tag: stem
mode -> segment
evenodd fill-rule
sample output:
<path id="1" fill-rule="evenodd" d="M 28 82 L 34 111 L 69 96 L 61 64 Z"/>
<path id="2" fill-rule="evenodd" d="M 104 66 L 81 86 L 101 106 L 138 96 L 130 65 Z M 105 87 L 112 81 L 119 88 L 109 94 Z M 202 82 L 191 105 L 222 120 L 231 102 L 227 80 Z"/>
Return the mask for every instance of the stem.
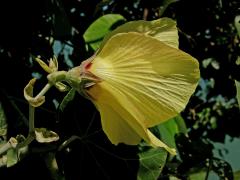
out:
<path id="1" fill-rule="evenodd" d="M 208 180 L 209 174 L 212 168 L 212 159 L 213 158 L 209 159 L 209 166 L 208 166 L 205 178 L 205 180 Z"/>
<path id="2" fill-rule="evenodd" d="M 83 139 L 78 136 L 74 135 L 72 136 L 61 144 L 58 149 L 58 151 L 60 151 L 66 147 L 72 142 L 78 139 L 78 140 L 82 140 Z"/>
<path id="3" fill-rule="evenodd" d="M 29 105 L 29 133 L 33 132 L 35 127 L 34 128 L 34 123 L 35 117 L 34 119 L 35 108 L 33 106 Z"/>
<path id="4" fill-rule="evenodd" d="M 49 83 L 54 84 L 57 82 L 62 81 L 64 81 L 66 79 L 67 73 L 66 71 L 57 71 L 55 72 L 54 72 L 48 75 L 47 78 L 49 82 Z"/>
<path id="5" fill-rule="evenodd" d="M 33 131 L 34 132 L 29 132 L 28 137 L 22 142 L 17 145 L 18 150 L 19 149 L 30 144 L 35 138 L 35 132 Z"/>
<path id="6" fill-rule="evenodd" d="M 34 99 L 37 99 L 43 96 L 44 96 L 44 95 L 52 86 L 53 85 L 49 83 L 48 82 L 45 86 Z"/>

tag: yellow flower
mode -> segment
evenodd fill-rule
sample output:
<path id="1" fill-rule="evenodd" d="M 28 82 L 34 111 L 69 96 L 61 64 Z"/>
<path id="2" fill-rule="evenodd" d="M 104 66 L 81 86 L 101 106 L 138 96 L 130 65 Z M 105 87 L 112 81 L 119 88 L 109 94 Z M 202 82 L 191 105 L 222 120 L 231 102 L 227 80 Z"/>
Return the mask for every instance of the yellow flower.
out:
<path id="1" fill-rule="evenodd" d="M 175 116 L 184 109 L 195 89 L 199 78 L 199 69 L 197 60 L 188 54 L 178 49 L 176 41 L 177 35 L 177 31 L 175 26 L 175 37 L 172 32 L 162 29 L 157 29 L 155 25 L 154 27 L 143 30 L 127 30 L 121 27 L 113 32 L 94 57 L 82 63 L 82 77 L 90 77 L 97 80 L 94 85 L 88 87 L 85 91 L 93 102 L 100 113 L 102 126 L 103 130 L 109 139 L 114 144 L 123 143 L 131 145 L 136 145 L 143 139 L 148 143 L 154 147 L 162 147 L 172 154 L 176 153 L 174 149 L 170 148 L 152 134 L 148 128 L 163 122 Z M 158 30 L 153 37 L 149 35 L 149 31 L 155 28 Z"/>

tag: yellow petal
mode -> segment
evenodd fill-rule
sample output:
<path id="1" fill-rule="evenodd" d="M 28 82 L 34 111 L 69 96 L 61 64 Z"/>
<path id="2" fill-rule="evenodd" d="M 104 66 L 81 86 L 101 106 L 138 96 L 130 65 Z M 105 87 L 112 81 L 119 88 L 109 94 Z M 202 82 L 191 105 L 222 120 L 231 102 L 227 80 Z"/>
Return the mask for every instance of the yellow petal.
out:
<path id="1" fill-rule="evenodd" d="M 167 120 L 175 116 L 184 109 L 196 87 L 199 79 L 199 69 L 197 60 L 188 54 L 175 48 L 173 48 L 149 36 L 138 33 L 130 32 L 132 33 L 122 33 L 112 36 L 93 61 L 90 70 L 92 73 L 106 82 L 126 96 L 126 102 L 121 103 L 125 107 L 140 123 L 146 127 L 151 127 Z M 137 119 L 139 111 L 145 117 Z M 116 92 L 115 97 L 117 99 L 122 97 Z"/>
<path id="2" fill-rule="evenodd" d="M 147 130 L 148 135 L 150 139 L 150 141 L 148 142 L 151 146 L 156 147 L 161 147 L 168 151 L 170 154 L 175 155 L 176 155 L 176 150 L 173 148 L 168 147 L 168 146 L 161 141 L 155 136 L 153 134 L 150 130 Z"/>
<path id="3" fill-rule="evenodd" d="M 162 147 L 172 154 L 176 154 L 176 151 L 174 149 L 170 148 L 156 137 L 146 128 L 142 122 L 146 118 L 142 112 L 138 111 L 138 108 L 133 106 L 133 105 L 121 91 L 106 82 L 102 82 L 95 85 L 88 90 L 89 95 L 93 98 L 93 101 L 100 113 L 101 117 L 102 126 L 103 130 L 113 144 L 124 143 L 130 145 L 137 145 L 142 138 L 147 142 L 154 147 Z"/>
<path id="4" fill-rule="evenodd" d="M 119 33 L 136 32 L 151 36 L 152 37 L 163 42 L 164 43 L 172 47 L 178 48 L 178 32 L 175 21 L 169 18 L 162 18 L 157 20 L 151 21 L 147 21 L 141 20 L 128 22 L 123 25 L 120 26 L 106 36 L 103 41 L 100 49 L 102 49 L 102 48 L 107 41 L 113 36 Z"/>
<path id="5" fill-rule="evenodd" d="M 141 138 L 148 139 L 146 132 L 146 128 L 137 120 L 140 118 L 140 114 L 138 113 L 136 108 L 132 106 L 132 103 L 128 101 L 128 99 L 117 89 L 113 87 L 109 84 L 105 82 L 102 82 L 95 85 L 88 90 L 88 94 L 93 98 L 93 101 L 100 113 L 101 117 L 102 127 L 104 131 L 110 140 L 114 144 L 123 143 L 132 145 L 140 143 Z M 128 107 L 131 107 L 131 111 L 125 108 L 124 109 L 125 103 L 128 103 Z"/>

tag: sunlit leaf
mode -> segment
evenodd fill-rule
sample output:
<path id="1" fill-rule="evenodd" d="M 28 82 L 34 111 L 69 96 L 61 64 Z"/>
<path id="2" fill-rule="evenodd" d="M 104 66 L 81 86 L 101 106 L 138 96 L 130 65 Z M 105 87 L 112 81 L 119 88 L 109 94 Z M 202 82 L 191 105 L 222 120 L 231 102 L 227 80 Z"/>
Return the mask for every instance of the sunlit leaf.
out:
<path id="1" fill-rule="evenodd" d="M 83 36 L 86 43 L 90 45 L 94 50 L 97 50 L 99 48 L 100 44 L 104 37 L 107 33 L 114 29 L 114 25 L 118 25 L 116 24 L 123 21 L 125 21 L 125 18 L 122 16 L 118 14 L 109 14 L 102 16 L 92 23 L 85 32 Z"/>
<path id="2" fill-rule="evenodd" d="M 137 177 L 138 180 L 157 180 L 165 164 L 167 156 L 167 152 L 162 149 L 158 148 L 149 148 L 151 149 L 144 150 L 138 154 L 139 156 L 139 162 L 140 160 L 139 168 L 138 172 Z"/>
<path id="3" fill-rule="evenodd" d="M 35 128 L 35 130 L 36 140 L 41 143 L 47 143 L 55 141 L 57 141 L 59 138 L 58 134 L 50 130 L 48 130 L 45 128 Z"/>

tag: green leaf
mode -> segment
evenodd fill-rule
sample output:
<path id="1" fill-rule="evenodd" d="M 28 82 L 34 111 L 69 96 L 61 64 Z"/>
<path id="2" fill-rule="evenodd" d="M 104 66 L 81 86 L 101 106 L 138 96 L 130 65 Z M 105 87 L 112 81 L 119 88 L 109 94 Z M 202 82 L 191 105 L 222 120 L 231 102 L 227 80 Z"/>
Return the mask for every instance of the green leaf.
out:
<path id="1" fill-rule="evenodd" d="M 183 133 L 187 133 L 187 129 L 183 118 L 179 115 L 153 128 L 153 131 L 159 133 L 160 133 L 161 138 L 167 145 L 171 147 L 176 148 L 175 140 L 174 135 L 181 132 Z"/>
<path id="2" fill-rule="evenodd" d="M 239 82 L 235 80 L 236 87 L 237 91 L 237 96 L 236 94 L 237 98 L 237 100 L 240 108 L 240 82 Z"/>
<path id="3" fill-rule="evenodd" d="M 139 162 L 140 160 L 139 168 L 138 172 L 137 177 L 138 180 L 157 180 L 165 164 L 167 157 L 167 151 L 166 151 L 162 148 L 150 148 L 148 149 L 143 151 L 138 154 L 139 156 Z"/>
<path id="4" fill-rule="evenodd" d="M 63 111 L 69 102 L 73 100 L 75 95 L 75 91 L 76 92 L 74 88 L 72 88 L 67 94 L 62 101 L 59 107 L 60 110 Z"/>
<path id="5" fill-rule="evenodd" d="M 45 128 L 35 128 L 35 130 L 36 140 L 41 143 L 48 143 L 50 142 L 57 141 L 59 138 L 58 134 L 52 131 L 48 130 Z"/>
<path id="6" fill-rule="evenodd" d="M 118 14 L 108 14 L 99 18 L 91 24 L 85 32 L 83 36 L 86 43 L 90 45 L 94 50 L 97 50 L 99 47 L 101 42 L 106 34 L 112 30 L 113 30 L 114 27 L 113 26 L 117 24 L 117 23 L 121 21 L 125 21 L 125 18 L 122 16 Z"/>
<path id="7" fill-rule="evenodd" d="M 176 124 L 177 124 L 178 128 L 178 133 L 182 133 L 187 134 L 187 129 L 185 121 L 182 117 L 183 116 L 179 115 L 173 118 L 174 119 Z"/>
<path id="8" fill-rule="evenodd" d="M 18 162 L 18 154 L 17 149 L 13 148 L 12 148 L 8 150 L 7 153 L 7 167 L 10 167 L 14 165 Z"/>

